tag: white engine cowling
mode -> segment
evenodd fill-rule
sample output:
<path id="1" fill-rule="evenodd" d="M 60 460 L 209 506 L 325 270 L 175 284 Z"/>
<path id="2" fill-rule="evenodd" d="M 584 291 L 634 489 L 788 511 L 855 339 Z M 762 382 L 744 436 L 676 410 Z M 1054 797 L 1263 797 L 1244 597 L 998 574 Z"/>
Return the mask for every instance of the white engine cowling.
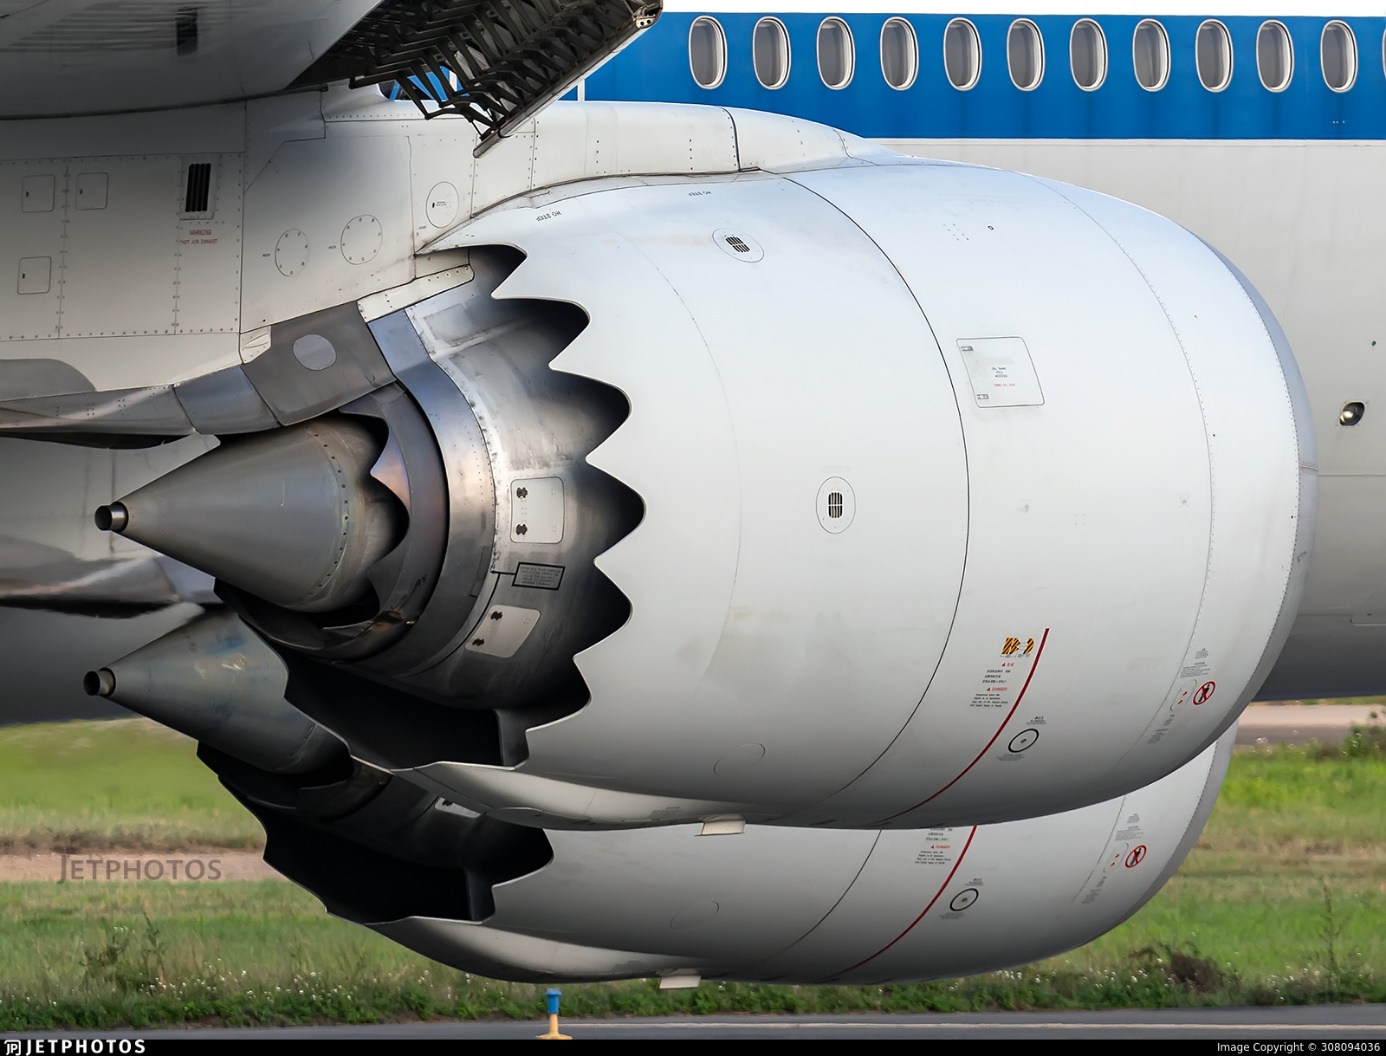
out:
<path id="1" fill-rule="evenodd" d="M 506 242 L 527 255 L 495 297 L 577 303 L 591 322 L 552 365 L 621 389 L 631 415 L 587 460 L 638 493 L 646 510 L 640 525 L 596 561 L 632 605 L 626 624 L 576 658 L 592 698 L 581 710 L 528 732 L 528 759 L 511 768 L 441 761 L 416 773 L 470 808 L 551 825 L 638 825 L 728 814 L 798 825 L 914 827 L 995 821 L 1068 809 L 1149 784 L 1193 757 L 1224 731 L 1261 683 L 1288 630 L 1302 587 L 1315 506 L 1312 432 L 1298 370 L 1275 320 L 1244 279 L 1201 241 L 1156 215 L 1096 194 L 998 170 L 904 162 L 665 186 L 627 186 L 575 197 L 561 189 L 481 218 L 445 242 L 454 248 Z M 407 313 L 434 359 L 447 363 L 446 295 Z"/>

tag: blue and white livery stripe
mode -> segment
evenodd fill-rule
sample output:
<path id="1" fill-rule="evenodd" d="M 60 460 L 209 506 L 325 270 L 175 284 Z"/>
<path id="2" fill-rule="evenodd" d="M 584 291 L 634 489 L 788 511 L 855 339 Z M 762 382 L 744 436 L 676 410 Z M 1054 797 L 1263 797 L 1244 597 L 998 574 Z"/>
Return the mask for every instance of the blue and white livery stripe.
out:
<path id="1" fill-rule="evenodd" d="M 919 13 L 919 2 L 869 14 L 817 1 L 795 4 L 796 11 L 748 10 L 745 5 L 669 3 L 657 24 L 585 81 L 586 99 L 705 103 L 765 110 L 802 117 L 875 139 L 1386 140 L 1386 67 L 1382 61 L 1386 21 L 1380 4 L 1348 4 L 1309 15 L 1305 5 L 1228 3 L 1202 13 L 1182 2 L 1162 5 L 1181 13 L 1059 14 L 1054 3 L 998 13 L 999 5 L 983 4 L 946 14 Z M 892 89 L 882 73 L 880 50 L 882 28 L 892 17 L 908 20 L 918 41 L 918 74 L 908 89 Z M 840 18 L 850 26 L 856 65 L 850 82 L 838 90 L 826 86 L 817 66 L 817 34 L 825 16 Z M 761 17 L 775 17 L 788 29 L 791 67 L 781 88 L 762 87 L 753 66 L 752 37 Z M 713 16 L 726 38 L 726 72 L 715 88 L 700 88 L 689 66 L 689 32 L 695 18 Z M 1043 34 L 1045 72 L 1038 87 L 1024 92 L 1013 82 L 1007 60 L 1007 35 L 1017 18 L 1032 21 Z M 1232 76 L 1224 89 L 1210 92 L 1198 77 L 1195 43 L 1200 26 L 1213 17 L 1226 25 L 1232 43 Z M 1165 87 L 1152 92 L 1136 79 L 1133 38 L 1138 23 L 1154 18 L 1163 25 L 1170 44 L 1170 73 Z M 955 89 L 945 72 L 943 43 L 946 26 L 955 18 L 969 19 L 980 39 L 980 70 L 973 87 Z M 1107 69 L 1099 88 L 1080 88 L 1070 67 L 1070 36 L 1077 20 L 1095 19 L 1106 37 Z M 1293 74 L 1283 91 L 1268 90 L 1257 68 L 1257 36 L 1263 24 L 1272 17 L 1287 28 L 1293 45 Z M 1350 85 L 1341 90 L 1330 88 L 1320 59 L 1324 27 L 1337 20 L 1352 29 L 1356 60 Z"/>

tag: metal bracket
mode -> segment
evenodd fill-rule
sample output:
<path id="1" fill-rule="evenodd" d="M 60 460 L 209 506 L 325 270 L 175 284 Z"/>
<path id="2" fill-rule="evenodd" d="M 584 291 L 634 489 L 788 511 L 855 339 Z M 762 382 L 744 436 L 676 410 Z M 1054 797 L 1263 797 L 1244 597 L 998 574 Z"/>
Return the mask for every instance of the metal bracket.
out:
<path id="1" fill-rule="evenodd" d="M 478 156 L 655 22 L 663 9 L 659 0 L 387 0 L 357 25 L 294 83 L 293 87 L 318 87 L 346 78 L 352 87 L 393 84 L 428 118 L 450 113 L 465 117 L 479 132 Z"/>

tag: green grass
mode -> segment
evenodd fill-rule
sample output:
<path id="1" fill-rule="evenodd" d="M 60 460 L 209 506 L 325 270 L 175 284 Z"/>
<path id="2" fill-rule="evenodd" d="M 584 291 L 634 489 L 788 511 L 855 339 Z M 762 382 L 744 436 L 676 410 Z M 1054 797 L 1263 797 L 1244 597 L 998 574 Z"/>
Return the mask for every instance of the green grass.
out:
<path id="1" fill-rule="evenodd" d="M 196 759 L 196 742 L 147 720 L 133 719 L 105 722 L 79 722 L 0 728 L 0 853 L 95 850 L 115 847 L 150 851 L 183 850 L 195 847 L 261 847 L 264 835 L 257 821 L 225 791 L 212 773 Z"/>
<path id="2" fill-rule="evenodd" d="M 757 986 L 707 983 L 695 991 L 660 992 L 646 982 L 565 987 L 565 1014 L 747 1011 L 951 1010 L 1386 1000 L 1386 739 L 1367 737 L 1341 749 L 1280 749 L 1236 754 L 1213 819 L 1184 868 L 1147 907 L 1119 928 L 1080 950 L 1024 969 L 954 982 L 879 988 Z M 330 918 L 311 895 L 285 882 L 12 884 L 0 884 L 0 1029 L 198 1022 L 263 1023 L 334 1021 L 359 1022 L 419 1017 L 536 1016 L 543 988 L 490 981 L 443 968 L 357 926 Z M 86 786 L 57 783 L 57 802 L 44 802 L 29 785 L 44 756 L 64 775 L 87 760 L 86 727 L 7 733 L 0 740 L 0 803 L 11 803 L 12 787 L 31 795 L 23 810 L 44 815 L 50 833 L 102 832 L 111 841 L 131 830 L 113 805 L 130 798 L 148 839 L 176 840 L 180 832 L 214 844 L 216 833 L 233 833 L 240 844 L 255 839 L 250 820 L 192 757 L 189 745 L 133 724 L 107 735 L 140 763 L 128 777 L 80 775 Z M 104 789 L 99 824 L 74 788 Z M 27 781 L 8 768 L 29 744 Z M 64 755 L 56 745 L 75 736 L 76 744 Z"/>

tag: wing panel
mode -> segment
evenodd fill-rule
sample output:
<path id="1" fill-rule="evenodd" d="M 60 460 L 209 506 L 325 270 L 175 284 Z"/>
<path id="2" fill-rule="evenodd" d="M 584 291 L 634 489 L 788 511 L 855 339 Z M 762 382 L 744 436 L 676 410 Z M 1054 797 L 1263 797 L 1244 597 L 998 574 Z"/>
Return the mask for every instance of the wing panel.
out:
<path id="1" fill-rule="evenodd" d="M 181 0 L 21 0 L 0 4 L 0 118 L 68 115 L 193 106 L 279 92 L 287 87 L 377 5 L 378 0 L 209 0 L 193 5 Z"/>

